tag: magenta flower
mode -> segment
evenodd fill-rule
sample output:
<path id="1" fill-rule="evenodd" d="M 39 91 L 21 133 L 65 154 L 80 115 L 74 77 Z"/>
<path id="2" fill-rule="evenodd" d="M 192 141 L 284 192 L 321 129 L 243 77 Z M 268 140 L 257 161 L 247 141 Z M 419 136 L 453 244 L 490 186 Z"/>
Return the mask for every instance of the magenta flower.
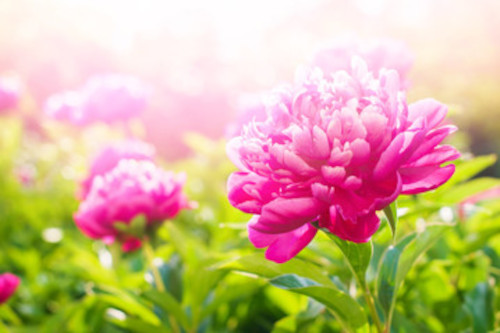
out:
<path id="1" fill-rule="evenodd" d="M 126 159 L 120 161 L 118 165 L 108 173 L 96 177 L 85 200 L 81 202 L 78 211 L 73 215 L 77 225 L 84 234 L 91 238 L 104 240 L 107 244 L 116 241 L 121 242 L 124 251 L 130 251 L 140 247 L 141 238 L 136 235 L 127 233 L 122 228 L 118 228 L 119 224 L 127 226 L 135 219 L 142 215 L 146 222 L 146 230 L 153 230 L 160 225 L 167 219 L 172 219 L 183 209 L 193 207 L 193 203 L 189 202 L 182 191 L 185 176 L 163 171 L 150 161 L 141 161 Z"/>
<path id="2" fill-rule="evenodd" d="M 85 198 L 90 190 L 90 188 L 95 177 L 99 175 L 103 175 L 111 170 L 118 165 L 119 161 L 123 159 L 146 160 L 153 160 L 155 153 L 154 147 L 144 142 L 133 140 L 128 140 L 114 145 L 109 146 L 100 151 L 98 155 L 94 158 L 90 168 L 89 174 L 86 179 L 82 183 L 80 197 Z"/>
<path id="3" fill-rule="evenodd" d="M 2 304 L 6 302 L 12 295 L 16 290 L 20 282 L 20 279 L 16 276 L 10 273 L 3 273 L 5 274 L 0 274 L 0 304 Z"/>
<path id="4" fill-rule="evenodd" d="M 350 72 L 339 71 L 327 76 L 318 70 L 311 71 L 293 87 L 288 87 L 274 93 L 274 102 L 267 106 L 268 118 L 264 121 L 249 122 L 241 135 L 228 142 L 228 155 L 241 170 L 232 174 L 228 181 L 228 197 L 232 205 L 247 213 L 255 214 L 248 226 L 250 241 L 258 248 L 267 247 L 266 258 L 278 262 L 285 262 L 302 250 L 314 237 L 317 229 L 310 223 L 318 221 L 319 226 L 343 239 L 355 242 L 367 242 L 378 228 L 380 221 L 376 213 L 391 203 L 401 194 L 415 194 L 431 190 L 446 182 L 454 172 L 454 165 L 440 166 L 460 156 L 454 147 L 440 144 L 444 138 L 455 130 L 455 126 L 441 125 L 448 110 L 443 104 L 428 98 L 408 106 L 396 70 L 383 70 L 375 78 L 361 58 L 354 58 Z"/>
<path id="5" fill-rule="evenodd" d="M 16 108 L 18 104 L 20 92 L 21 87 L 19 81 L 13 78 L 5 77 L 0 78 L 0 112 L 5 112 Z"/>
<path id="6" fill-rule="evenodd" d="M 319 67 L 324 73 L 333 73 L 340 70 L 351 71 L 351 57 L 358 56 L 365 60 L 369 71 L 374 72 L 376 76 L 382 68 L 393 69 L 397 71 L 404 87 L 408 87 L 407 77 L 413 63 L 413 54 L 404 43 L 396 40 L 388 39 L 382 39 L 367 41 L 363 41 L 350 38 L 339 39 L 320 49 L 314 55 L 309 65 Z"/>
<path id="7" fill-rule="evenodd" d="M 99 122 L 103 122 L 109 124 L 126 121 L 141 114 L 146 107 L 149 90 L 142 82 L 132 77 L 114 74 L 95 76 L 90 78 L 84 86 L 77 90 L 64 92 L 51 96 L 47 101 L 45 107 L 46 114 L 58 120 L 71 122 L 76 125 L 87 125 Z"/>

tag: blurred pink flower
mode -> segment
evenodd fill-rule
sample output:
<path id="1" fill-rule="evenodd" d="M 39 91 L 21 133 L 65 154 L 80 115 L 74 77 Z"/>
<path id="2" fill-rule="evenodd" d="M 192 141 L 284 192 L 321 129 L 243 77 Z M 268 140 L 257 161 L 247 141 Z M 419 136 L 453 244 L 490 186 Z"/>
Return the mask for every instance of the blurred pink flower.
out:
<path id="1" fill-rule="evenodd" d="M 425 99 L 407 106 L 405 94 L 400 85 L 398 74 L 395 70 L 382 70 L 376 78 L 361 58 L 354 58 L 350 72 L 340 71 L 327 75 L 318 70 L 309 71 L 295 86 L 275 91 L 273 104 L 267 105 L 269 117 L 264 121 L 254 121 L 245 126 L 242 135 L 228 142 L 228 155 L 240 170 L 232 174 L 228 181 L 228 197 L 232 205 L 247 213 L 255 214 L 248 226 L 250 240 L 257 248 L 267 247 L 266 258 L 278 262 L 285 262 L 302 250 L 314 237 L 317 229 L 310 223 L 318 220 L 319 226 L 344 239 L 355 242 L 367 242 L 378 228 L 380 221 L 376 212 L 390 204 L 401 194 L 415 194 L 434 189 L 448 180 L 454 172 L 454 165 L 440 165 L 457 158 L 460 154 L 453 147 L 439 143 L 456 129 L 452 125 L 441 125 L 447 112 L 446 106 L 432 99 Z"/>
<path id="2" fill-rule="evenodd" d="M 155 150 L 153 146 L 144 142 L 136 140 L 127 140 L 117 144 L 111 145 L 101 150 L 93 160 L 87 178 L 81 183 L 81 189 L 80 198 L 85 198 L 90 190 L 90 188 L 95 177 L 99 175 L 103 175 L 111 170 L 118 165 L 119 161 L 123 159 L 146 160 L 152 160 L 155 155 Z"/>
<path id="3" fill-rule="evenodd" d="M 413 54 L 403 42 L 386 38 L 367 41 L 358 40 L 354 38 L 345 38 L 333 41 L 328 45 L 316 51 L 313 56 L 310 65 L 319 67 L 325 73 L 332 73 L 341 70 L 349 71 L 351 68 L 351 61 L 354 56 L 359 56 L 365 60 L 369 71 L 373 71 L 376 77 L 381 69 L 393 69 L 397 71 L 404 86 L 408 87 L 407 77 L 413 63 Z"/>
<path id="4" fill-rule="evenodd" d="M 16 276 L 10 273 L 3 273 L 5 274 L 0 274 L 0 304 L 2 304 L 6 302 L 16 290 L 20 282 L 20 279 Z"/>
<path id="5" fill-rule="evenodd" d="M 141 215 L 145 218 L 147 230 L 153 230 L 167 219 L 173 218 L 183 209 L 193 207 L 182 191 L 184 180 L 184 175 L 175 175 L 171 172 L 167 172 L 159 168 L 150 161 L 142 161 L 123 159 L 115 168 L 103 175 L 98 175 L 94 180 L 87 196 L 80 204 L 79 208 L 74 217 L 77 225 L 84 234 L 91 238 L 103 240 L 108 243 L 119 241 L 124 251 L 132 251 L 141 246 L 141 239 L 136 236 L 124 232 L 116 227 L 117 222 L 129 225 L 133 219 Z"/>
<path id="6" fill-rule="evenodd" d="M 16 108 L 18 104 L 21 86 L 18 80 L 14 78 L 8 77 L 0 78 L 0 112 L 2 113 Z"/>
<path id="7" fill-rule="evenodd" d="M 250 94 L 241 96 L 238 102 L 236 119 L 232 122 L 229 123 L 226 127 L 226 137 L 231 138 L 240 135 L 244 125 L 252 121 L 264 121 L 267 117 L 265 104 L 262 98 L 262 94 Z"/>
<path id="8" fill-rule="evenodd" d="M 110 124 L 117 122 L 126 121 L 141 114 L 146 107 L 149 91 L 147 86 L 140 81 L 132 77 L 115 74 L 110 74 L 91 77 L 84 86 L 77 90 L 73 91 L 68 91 L 53 95 L 46 100 L 45 111 L 47 115 L 61 121 L 67 121 L 77 125 L 87 125 L 98 122 L 102 122 Z"/>

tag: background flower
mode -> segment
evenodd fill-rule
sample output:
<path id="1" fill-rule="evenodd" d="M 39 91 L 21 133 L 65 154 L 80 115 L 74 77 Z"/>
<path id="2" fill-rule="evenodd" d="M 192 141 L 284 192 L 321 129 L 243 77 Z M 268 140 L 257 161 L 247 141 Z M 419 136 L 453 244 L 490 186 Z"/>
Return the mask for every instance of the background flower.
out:
<path id="1" fill-rule="evenodd" d="M 95 177 L 99 175 L 103 175 L 111 170 L 118 165 L 121 159 L 146 160 L 153 160 L 155 153 L 154 147 L 144 142 L 137 140 L 127 140 L 122 142 L 108 146 L 100 151 L 94 158 L 90 167 L 89 174 L 82 183 L 80 197 L 85 198 L 90 190 L 90 188 Z"/>
<path id="2" fill-rule="evenodd" d="M 365 41 L 350 37 L 351 38 L 336 39 L 315 52 L 310 62 L 310 66 L 316 66 L 320 68 L 326 73 L 332 73 L 341 70 L 351 71 L 351 60 L 353 56 L 358 56 L 364 59 L 367 65 L 369 71 L 377 75 L 381 69 L 393 69 L 397 71 L 401 81 L 406 88 L 409 84 L 407 78 L 413 63 L 413 54 L 404 42 L 387 38 L 383 39 L 373 39 Z"/>
<path id="3" fill-rule="evenodd" d="M 10 273 L 5 273 L 0 275 L 0 304 L 5 303 L 12 295 L 16 290 L 20 282 L 20 279 L 16 276 Z"/>
<path id="4" fill-rule="evenodd" d="M 250 239 L 256 247 L 268 247 L 266 257 L 279 263 L 289 260 L 311 241 L 317 230 L 310 223 L 319 220 L 319 225 L 343 239 L 356 242 L 367 242 L 378 228 L 380 221 L 375 212 L 392 203 L 400 194 L 416 194 L 436 188 L 448 180 L 454 172 L 454 165 L 440 166 L 458 157 L 458 152 L 451 146 L 439 145 L 446 136 L 455 130 L 454 126 L 442 125 L 448 108 L 433 99 L 422 100 L 408 106 L 397 72 L 393 70 L 383 70 L 377 75 L 369 71 L 366 62 L 354 56 L 350 72 L 338 71 L 329 75 L 313 70 L 303 76 L 295 86 L 287 87 L 275 92 L 267 107 L 269 116 L 265 121 L 252 121 L 245 127 L 242 135 L 228 142 L 228 154 L 241 171 L 232 174 L 228 181 L 229 201 L 236 207 L 255 216 L 248 225 Z"/>
<path id="5" fill-rule="evenodd" d="M 19 99 L 20 91 L 21 88 L 18 80 L 10 77 L 2 77 L 0 80 L 0 112 L 4 112 L 13 109 L 17 107 Z"/>
<path id="6" fill-rule="evenodd" d="M 106 174 L 97 176 L 94 180 L 87 196 L 80 204 L 79 208 L 74 217 L 77 225 L 85 235 L 95 239 L 101 239 L 109 243 L 116 241 L 122 242 L 124 251 L 133 250 L 140 246 L 140 239 L 135 235 L 131 235 L 118 228 L 116 222 L 128 225 L 136 218 L 143 216 L 146 222 L 145 229 L 152 229 L 165 221 L 174 217 L 183 209 L 193 207 L 182 191 L 185 176 L 163 171 L 150 161 L 140 160 L 122 159 L 116 167 Z"/>
<path id="7" fill-rule="evenodd" d="M 92 77 L 78 90 L 59 93 L 48 98 L 45 107 L 46 114 L 59 120 L 68 121 L 76 125 L 88 125 L 97 122 L 112 123 L 121 122 L 137 116 L 143 112 L 146 107 L 149 93 L 146 85 L 140 81 L 130 76 L 115 74 L 109 74 L 107 75 L 97 75 Z"/>

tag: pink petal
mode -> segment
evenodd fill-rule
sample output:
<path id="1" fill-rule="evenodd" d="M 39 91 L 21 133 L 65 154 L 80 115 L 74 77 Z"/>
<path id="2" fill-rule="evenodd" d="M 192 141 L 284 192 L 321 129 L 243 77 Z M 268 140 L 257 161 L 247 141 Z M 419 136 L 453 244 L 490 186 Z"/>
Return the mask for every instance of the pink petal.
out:
<path id="1" fill-rule="evenodd" d="M 340 214 L 336 214 L 336 216 L 330 214 L 333 218 L 331 221 L 332 226 L 328 229 L 333 233 L 342 239 L 358 243 L 361 243 L 369 241 L 372 235 L 379 229 L 380 221 L 374 211 L 364 215 L 358 216 L 356 220 L 344 220 Z"/>
<path id="2" fill-rule="evenodd" d="M 283 263 L 294 257 L 305 247 L 309 244 L 314 237 L 317 231 L 317 229 L 308 223 L 293 231 L 287 233 L 281 234 L 271 243 L 266 252 L 266 258 L 278 263 Z"/>
<path id="3" fill-rule="evenodd" d="M 414 122 L 417 118 L 422 117 L 425 119 L 427 128 L 434 128 L 442 122 L 446 115 L 448 110 L 447 106 L 431 98 L 427 98 L 416 102 L 409 105 L 409 113 L 408 117 L 410 121 Z"/>
<path id="4" fill-rule="evenodd" d="M 453 174 L 455 170 L 455 165 L 448 165 L 441 168 L 437 166 L 401 169 L 400 172 L 403 182 L 402 194 L 416 194 L 428 191 L 437 188 L 446 182 Z"/>
<path id="5" fill-rule="evenodd" d="M 325 207 L 319 200 L 309 197 L 304 198 L 278 198 L 263 206 L 262 213 L 259 219 L 253 226 L 256 230 L 266 233 L 283 233 L 291 231 L 300 227 L 305 224 L 314 220 L 323 211 Z"/>

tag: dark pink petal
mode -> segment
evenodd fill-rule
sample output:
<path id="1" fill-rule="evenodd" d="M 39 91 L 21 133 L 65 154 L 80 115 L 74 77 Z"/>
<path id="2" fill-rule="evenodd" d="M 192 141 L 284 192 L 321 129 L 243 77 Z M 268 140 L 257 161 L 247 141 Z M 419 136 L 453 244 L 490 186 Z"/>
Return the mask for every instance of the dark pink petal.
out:
<path id="1" fill-rule="evenodd" d="M 291 231 L 298 228 L 307 223 L 314 221 L 325 208 L 324 204 L 320 201 L 311 197 L 306 198 L 278 198 L 263 206 L 262 213 L 257 223 L 254 224 L 253 228 L 261 232 L 270 233 L 283 233 Z"/>
<path id="2" fill-rule="evenodd" d="M 453 147 L 448 145 L 442 145 L 444 146 L 439 146 L 429 153 L 423 156 L 417 160 L 413 162 L 403 166 L 403 168 L 410 167 L 418 167 L 434 165 L 440 165 L 447 162 L 454 160 L 460 157 L 460 153 Z"/>
<path id="3" fill-rule="evenodd" d="M 280 263 L 286 262 L 295 256 L 305 247 L 309 244 L 314 237 L 317 231 L 318 230 L 308 223 L 300 227 L 289 232 L 278 234 L 267 234 L 253 228 L 251 224 L 249 224 L 249 239 L 255 246 L 260 248 L 264 247 L 268 247 L 266 254 L 266 258 L 275 262 Z"/>
<path id="4" fill-rule="evenodd" d="M 452 125 L 448 125 L 429 131 L 420 145 L 414 150 L 409 158 L 408 157 L 407 163 L 413 162 L 417 160 L 423 156 L 433 151 L 437 145 L 438 145 L 449 135 L 458 129 Z"/>
<path id="5" fill-rule="evenodd" d="M 453 174 L 455 170 L 455 165 L 448 165 L 441 168 L 437 166 L 431 166 L 401 169 L 400 172 L 403 183 L 402 194 L 416 194 L 428 191 L 437 188 L 446 182 Z"/>
<path id="6" fill-rule="evenodd" d="M 229 177 L 227 185 L 228 191 L 228 197 L 231 204 L 244 212 L 252 214 L 261 214 L 262 205 L 272 200 L 275 193 L 279 191 L 279 184 L 267 180 L 267 179 L 257 175 L 244 172 L 235 172 Z"/>
<path id="7" fill-rule="evenodd" d="M 423 138 L 423 133 L 420 131 L 410 131 L 399 133 L 381 155 L 373 171 L 373 180 L 380 180 L 394 173 L 409 157 L 421 142 Z"/>
<path id="8" fill-rule="evenodd" d="M 330 221 L 331 225 L 329 230 L 340 238 L 346 240 L 358 243 L 361 243 L 369 241 L 371 237 L 378 229 L 380 224 L 380 220 L 374 211 L 364 215 L 358 216 L 356 220 L 344 220 L 340 214 L 333 215 L 329 215 L 334 218 Z"/>

